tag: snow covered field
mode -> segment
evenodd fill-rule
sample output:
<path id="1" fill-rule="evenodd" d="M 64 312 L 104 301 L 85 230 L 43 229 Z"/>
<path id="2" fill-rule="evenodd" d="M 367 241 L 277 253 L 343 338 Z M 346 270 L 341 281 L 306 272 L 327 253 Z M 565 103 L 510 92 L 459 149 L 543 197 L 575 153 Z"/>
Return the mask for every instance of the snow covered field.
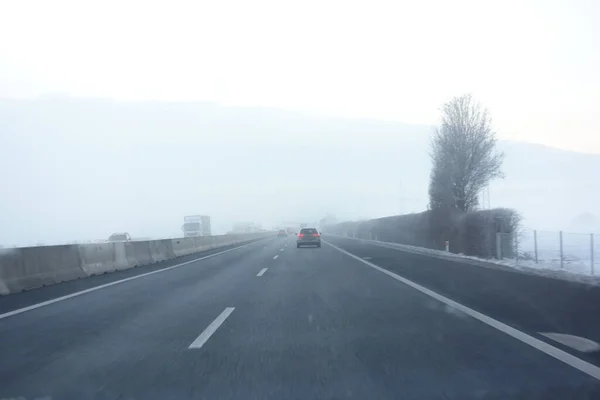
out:
<path id="1" fill-rule="evenodd" d="M 582 275 L 600 275 L 600 234 L 562 232 L 562 253 L 561 249 L 561 232 L 537 231 L 534 235 L 534 231 L 526 231 L 521 237 L 519 245 L 519 259 L 504 260 L 503 264 L 536 269 L 543 269 L 561 271 Z M 536 238 L 537 240 L 537 263 L 536 260 Z"/>

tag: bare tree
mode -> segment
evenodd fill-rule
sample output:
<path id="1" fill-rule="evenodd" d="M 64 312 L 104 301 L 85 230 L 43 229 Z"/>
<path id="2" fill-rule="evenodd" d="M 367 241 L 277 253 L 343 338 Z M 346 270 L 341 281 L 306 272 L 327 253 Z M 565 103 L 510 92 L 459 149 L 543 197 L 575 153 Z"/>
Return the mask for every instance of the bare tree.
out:
<path id="1" fill-rule="evenodd" d="M 433 167 L 430 174 L 429 195 L 430 201 L 429 208 L 435 210 L 442 209 L 455 208 L 455 203 L 452 191 L 452 182 L 451 171 L 448 167 L 443 165 L 447 160 L 441 157 L 438 159 L 434 159 L 434 155 L 432 153 Z"/>
<path id="2" fill-rule="evenodd" d="M 441 126 L 436 130 L 431 143 L 432 149 L 431 156 L 433 165 L 430 177 L 429 195 L 431 209 L 447 208 L 468 211 L 477 208 L 479 200 L 478 196 L 480 192 L 491 180 L 502 177 L 501 167 L 503 159 L 503 153 L 496 151 L 496 139 L 495 134 L 491 129 L 491 120 L 488 111 L 475 102 L 470 94 L 454 98 L 443 106 Z"/>

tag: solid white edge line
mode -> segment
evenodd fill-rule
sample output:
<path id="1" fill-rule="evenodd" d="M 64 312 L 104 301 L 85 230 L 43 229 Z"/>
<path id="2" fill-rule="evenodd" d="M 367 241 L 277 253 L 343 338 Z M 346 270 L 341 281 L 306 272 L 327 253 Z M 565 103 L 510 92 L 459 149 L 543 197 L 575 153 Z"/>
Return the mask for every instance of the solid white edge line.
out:
<path id="1" fill-rule="evenodd" d="M 378 266 L 359 257 L 330 243 L 324 242 L 328 245 L 368 266 L 389 276 L 441 302 L 466 314 L 542 352 L 568 365 L 581 371 L 600 381 L 600 368 L 592 364 L 578 358 L 543 341 L 535 338 L 531 336 L 459 303 L 439 294 L 416 283 Z"/>
<path id="2" fill-rule="evenodd" d="M 275 255 L 273 258 L 274 260 L 278 258 L 279 256 L 280 255 Z"/>
<path id="3" fill-rule="evenodd" d="M 246 247 L 255 244 L 255 242 L 240 246 L 219 252 L 205 256 L 169 267 L 154 271 L 111 282 L 94 287 L 70 294 L 22 308 L 1 314 L 0 315 L 0 319 L 2 319 L 39 308 L 45 306 L 89 293 L 98 290 L 122 283 L 147 276 L 168 271 L 177 268 L 199 261 Z"/>
<path id="4" fill-rule="evenodd" d="M 266 272 L 268 268 L 263 268 L 256 276 L 260 277 L 261 276 Z"/>
<path id="5" fill-rule="evenodd" d="M 233 311 L 234 311 L 235 307 L 227 307 L 194 341 L 190 344 L 189 349 L 200 349 L 208 340 L 223 323 Z"/>

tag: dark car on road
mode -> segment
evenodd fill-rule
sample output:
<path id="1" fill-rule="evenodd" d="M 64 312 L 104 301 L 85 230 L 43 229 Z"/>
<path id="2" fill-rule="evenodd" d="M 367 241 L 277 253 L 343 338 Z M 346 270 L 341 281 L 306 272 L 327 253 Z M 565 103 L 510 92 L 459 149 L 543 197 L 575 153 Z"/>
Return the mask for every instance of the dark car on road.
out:
<path id="1" fill-rule="evenodd" d="M 297 247 L 305 246 L 309 245 L 314 246 L 321 247 L 321 237 L 319 232 L 314 228 L 302 228 L 300 232 L 297 236 Z"/>
<path id="2" fill-rule="evenodd" d="M 279 229 L 281 230 L 278 230 L 277 237 L 287 237 L 288 235 L 287 231 L 283 229 Z"/>

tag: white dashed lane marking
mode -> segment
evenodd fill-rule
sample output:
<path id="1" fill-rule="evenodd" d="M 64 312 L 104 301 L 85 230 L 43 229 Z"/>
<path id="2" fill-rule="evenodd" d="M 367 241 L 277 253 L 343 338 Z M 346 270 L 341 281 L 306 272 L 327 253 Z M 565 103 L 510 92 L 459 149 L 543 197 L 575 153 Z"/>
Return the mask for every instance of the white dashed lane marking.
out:
<path id="1" fill-rule="evenodd" d="M 227 307 L 195 340 L 190 344 L 189 349 L 200 349 L 216 331 L 223 323 L 235 309 L 235 307 Z"/>

